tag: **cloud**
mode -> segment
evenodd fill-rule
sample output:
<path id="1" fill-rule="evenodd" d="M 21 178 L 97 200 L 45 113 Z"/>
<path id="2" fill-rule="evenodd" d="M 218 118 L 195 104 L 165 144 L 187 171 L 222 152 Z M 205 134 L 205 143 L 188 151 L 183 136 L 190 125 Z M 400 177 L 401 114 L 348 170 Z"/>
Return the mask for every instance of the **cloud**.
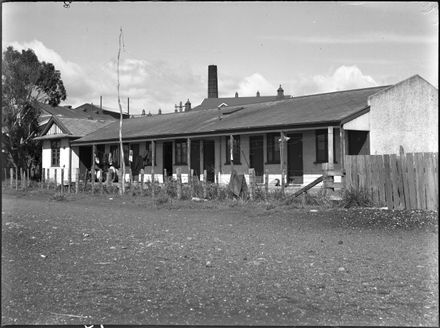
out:
<path id="1" fill-rule="evenodd" d="M 328 74 L 324 75 L 319 74 L 311 76 L 302 76 L 287 82 L 285 88 L 284 86 L 285 93 L 297 96 L 320 93 L 330 92 L 353 89 L 371 87 L 377 86 L 378 84 L 374 78 L 368 75 L 363 74 L 361 70 L 356 66 L 348 66 L 342 65 L 332 72 Z"/>
<path id="2" fill-rule="evenodd" d="M 223 78 L 219 80 L 219 97 L 234 97 L 236 91 L 240 97 L 246 97 L 255 96 L 258 90 L 262 96 L 269 95 L 276 95 L 277 85 L 270 82 L 260 73 L 256 72 L 249 76 L 242 78 L 234 76 L 228 75 L 223 75 Z"/>
<path id="3" fill-rule="evenodd" d="M 197 105 L 203 100 L 205 85 L 201 76 L 193 72 L 191 66 L 186 63 L 175 66 L 163 61 L 151 61 L 135 58 L 121 58 L 119 67 L 120 79 L 120 94 L 123 111 L 127 110 L 127 98 L 130 97 L 130 113 L 139 113 L 144 109 L 156 113 L 159 107 L 164 112 L 174 111 L 174 105 L 181 101 L 185 103 L 188 98 L 193 104 L 193 106 Z M 99 103 L 100 96 L 102 96 L 104 106 L 118 110 L 117 85 L 117 63 L 115 59 L 97 65 L 83 66 L 65 59 L 58 53 L 37 40 L 29 42 L 13 42 L 9 44 L 2 44 L 3 51 L 8 46 L 12 46 L 17 50 L 32 48 L 40 61 L 51 62 L 60 73 L 67 92 L 67 101 L 61 104 L 69 104 L 75 107 L 87 102 Z"/>
<path id="4" fill-rule="evenodd" d="M 315 44 L 361 44 L 384 43 L 388 44 L 392 43 L 397 44 L 438 44 L 438 36 L 420 35 L 405 35 L 382 32 L 371 33 L 373 32 L 352 36 L 301 36 L 287 35 L 261 36 L 260 39 L 270 40 L 285 41 L 294 43 Z"/>

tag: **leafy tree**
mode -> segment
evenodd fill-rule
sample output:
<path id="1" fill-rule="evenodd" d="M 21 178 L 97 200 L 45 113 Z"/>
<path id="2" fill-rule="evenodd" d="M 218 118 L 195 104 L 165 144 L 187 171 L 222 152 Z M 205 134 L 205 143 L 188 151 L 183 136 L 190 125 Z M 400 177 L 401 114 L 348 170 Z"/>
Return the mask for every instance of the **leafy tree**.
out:
<path id="1" fill-rule="evenodd" d="M 66 92 L 59 71 L 55 69 L 53 64 L 39 61 L 32 49 L 18 51 L 9 46 L 2 55 L 2 148 L 6 152 L 8 160 L 16 167 L 29 168 L 39 159 L 41 148 L 40 144 L 33 139 L 38 133 L 38 119 L 40 112 L 38 105 L 39 102 L 55 106 L 66 99 Z"/>

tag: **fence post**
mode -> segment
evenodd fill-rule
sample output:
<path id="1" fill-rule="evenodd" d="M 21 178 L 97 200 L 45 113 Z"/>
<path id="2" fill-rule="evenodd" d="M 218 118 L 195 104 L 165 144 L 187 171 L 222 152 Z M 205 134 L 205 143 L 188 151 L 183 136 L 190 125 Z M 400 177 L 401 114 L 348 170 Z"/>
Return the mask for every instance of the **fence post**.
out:
<path id="1" fill-rule="evenodd" d="M 249 175 L 250 193 L 250 198 L 253 202 L 254 199 L 255 185 L 255 170 L 252 168 L 250 168 L 249 171 Z"/>
<path id="2" fill-rule="evenodd" d="M 45 176 L 45 167 L 44 169 L 43 167 L 41 176 L 40 181 L 41 179 L 40 184 L 41 182 L 40 188 L 42 189 L 44 188 Z"/>
<path id="3" fill-rule="evenodd" d="M 49 190 L 50 186 L 50 168 L 48 168 L 47 171 L 47 177 L 46 182 L 47 190 Z"/>
<path id="4" fill-rule="evenodd" d="M 119 194 L 122 195 L 123 195 L 123 185 L 125 182 L 123 181 L 125 177 L 123 177 L 122 170 L 122 165 L 121 167 L 118 171 L 118 178 L 119 190 Z"/>
<path id="5" fill-rule="evenodd" d="M 69 167 L 68 174 L 68 193 L 71 193 L 71 189 L 72 177 L 72 171 L 71 173 L 72 169 L 70 165 Z"/>
<path id="6" fill-rule="evenodd" d="M 203 196 L 205 200 L 207 197 L 207 171 L 206 168 L 203 172 Z"/>
<path id="7" fill-rule="evenodd" d="M 181 169 L 179 168 L 176 169 L 177 179 L 177 197 L 179 200 L 182 199 L 182 184 L 181 173 Z"/>
<path id="8" fill-rule="evenodd" d="M 265 169 L 265 196 L 266 200 L 267 200 L 269 189 L 269 176 L 268 169 Z"/>
<path id="9" fill-rule="evenodd" d="M 30 170 L 28 167 L 27 172 L 27 187 L 30 187 Z"/>
<path id="10" fill-rule="evenodd" d="M 21 167 L 20 170 L 20 188 L 23 189 L 23 171 Z"/>
<path id="11" fill-rule="evenodd" d="M 83 193 L 84 192 L 86 191 L 87 179 L 88 171 L 86 168 L 84 176 Z"/>
<path id="12" fill-rule="evenodd" d="M 219 181 L 218 175 L 218 171 L 216 168 L 214 171 L 214 182 L 218 187 Z"/>
<path id="13" fill-rule="evenodd" d="M 79 188 L 79 168 L 76 168 L 76 174 L 75 189 L 75 193 L 78 194 Z"/>
<path id="14" fill-rule="evenodd" d="M 194 188 L 193 178 L 194 170 L 192 169 L 189 170 L 188 178 L 188 182 L 190 186 L 191 193 L 191 197 L 195 196 L 194 195 L 195 187 Z"/>
<path id="15" fill-rule="evenodd" d="M 61 168 L 61 183 L 60 187 L 61 191 L 61 194 L 64 194 L 64 168 Z"/>
<path id="16" fill-rule="evenodd" d="M 141 191 L 142 192 L 144 188 L 144 169 L 141 169 L 140 173 L 141 175 L 141 183 L 140 187 Z"/>
<path id="17" fill-rule="evenodd" d="M 15 167 L 15 187 L 17 191 L 18 189 L 18 169 L 19 168 Z"/>
<path id="18" fill-rule="evenodd" d="M 3 180 L 5 180 L 5 184 L 7 184 L 7 170 L 8 169 L 4 168 L 4 175 L 5 179 Z"/>
<path id="19" fill-rule="evenodd" d="M 285 170 L 284 168 L 281 172 L 281 192 L 284 197 L 285 191 Z"/>
<path id="20" fill-rule="evenodd" d="M 56 168 L 54 172 L 55 186 L 55 190 L 57 190 L 57 184 L 58 186 L 57 181 L 57 170 Z"/>
<path id="21" fill-rule="evenodd" d="M 10 186 L 12 190 L 13 187 L 13 169 L 11 166 L 10 171 Z"/>
<path id="22" fill-rule="evenodd" d="M 103 175 L 102 169 L 99 169 L 99 181 L 100 193 L 102 196 L 103 192 L 103 186 L 102 179 L 103 181 L 103 177 L 102 173 Z"/>
<path id="23" fill-rule="evenodd" d="M 167 181 L 168 177 L 167 173 L 167 169 L 164 169 L 163 178 L 163 183 L 165 183 Z"/>

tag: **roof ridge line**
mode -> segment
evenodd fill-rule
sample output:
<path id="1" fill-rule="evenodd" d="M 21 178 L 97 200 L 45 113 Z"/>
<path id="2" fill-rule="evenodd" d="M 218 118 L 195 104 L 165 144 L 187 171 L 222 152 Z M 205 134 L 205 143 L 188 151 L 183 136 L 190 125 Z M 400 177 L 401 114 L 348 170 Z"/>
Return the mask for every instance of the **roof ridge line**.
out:
<path id="1" fill-rule="evenodd" d="M 300 98 L 308 97 L 325 95 L 330 94 L 339 93 L 350 92 L 355 91 L 372 89 L 377 88 L 386 88 L 394 85 L 392 85 L 392 84 L 390 85 L 377 86 L 373 87 L 361 88 L 345 90 L 334 91 L 321 93 L 311 94 L 308 95 L 296 96 L 292 98 L 289 98 L 290 100 Z M 286 100 L 288 100 L 287 98 Z"/>

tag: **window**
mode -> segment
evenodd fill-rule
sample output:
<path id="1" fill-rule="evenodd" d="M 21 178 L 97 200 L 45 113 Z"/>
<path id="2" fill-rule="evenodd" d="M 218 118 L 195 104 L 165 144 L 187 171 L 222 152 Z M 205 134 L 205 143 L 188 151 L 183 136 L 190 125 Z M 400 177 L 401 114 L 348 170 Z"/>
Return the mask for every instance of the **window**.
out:
<path id="1" fill-rule="evenodd" d="M 236 164 L 241 164 L 240 161 L 240 136 L 234 136 L 233 139 L 233 163 Z M 230 164 L 230 137 L 226 137 L 226 163 L 224 164 Z"/>
<path id="2" fill-rule="evenodd" d="M 326 129 L 324 130 L 316 130 L 316 162 L 314 163 L 324 163 L 328 162 L 328 130 Z M 333 147 L 334 159 L 334 163 L 337 163 L 335 155 L 336 155 L 335 148 L 336 150 L 336 145 L 335 138 L 337 131 L 335 128 L 333 135 Z"/>
<path id="3" fill-rule="evenodd" d="M 272 134 L 267 134 L 267 163 L 270 164 L 279 164 L 280 162 L 280 144 L 279 140 L 280 138 L 280 134 L 276 133 Z"/>
<path id="4" fill-rule="evenodd" d="M 187 141 L 185 140 L 176 140 L 175 143 L 175 165 L 186 165 L 187 163 Z"/>
<path id="5" fill-rule="evenodd" d="M 147 166 L 152 166 L 153 151 L 152 150 L 152 142 L 147 142 L 146 147 L 146 151 L 145 155 L 143 159 L 144 161 L 144 165 Z M 156 148 L 155 150 L 155 165 L 157 165 L 156 157 Z"/>
<path id="6" fill-rule="evenodd" d="M 52 141 L 51 144 L 51 166 L 54 167 L 59 167 L 60 165 L 60 142 L 58 141 Z"/>

